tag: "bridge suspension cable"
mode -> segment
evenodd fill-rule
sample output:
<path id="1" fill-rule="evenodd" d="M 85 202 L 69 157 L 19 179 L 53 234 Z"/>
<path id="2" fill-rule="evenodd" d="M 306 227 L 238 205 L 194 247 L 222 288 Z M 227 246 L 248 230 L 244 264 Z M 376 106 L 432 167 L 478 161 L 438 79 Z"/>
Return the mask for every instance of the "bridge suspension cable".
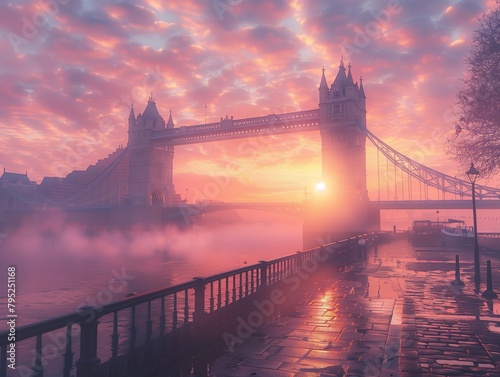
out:
<path id="1" fill-rule="evenodd" d="M 106 187 L 105 183 L 108 178 L 112 180 L 114 177 L 113 175 L 117 170 L 128 151 L 126 146 L 120 153 L 111 164 L 107 167 L 88 184 L 70 196 L 57 203 L 58 205 L 69 206 L 87 206 L 91 204 L 97 205 L 100 202 L 107 199 L 113 200 L 113 196 L 118 195 L 126 186 L 128 182 L 127 177 L 119 177 L 117 182 L 112 182 L 114 187 L 111 190 L 111 192 L 106 193 Z M 102 186 L 103 187 L 102 194 L 98 195 L 98 188 Z M 95 197 L 91 199 L 90 194 L 93 190 L 95 193 Z"/>
<path id="2" fill-rule="evenodd" d="M 443 192 L 443 200 L 444 198 L 444 193 L 448 193 L 461 197 L 472 197 L 472 183 L 440 172 L 434 169 L 428 167 L 400 153 L 377 137 L 366 128 L 358 125 L 368 138 L 381 153 L 387 158 L 387 190 L 389 190 L 389 167 L 388 163 L 391 162 L 403 172 L 406 172 L 409 176 L 409 181 L 408 186 L 411 191 L 411 177 L 415 178 L 422 184 L 424 184 L 425 195 L 425 199 L 428 200 L 428 187 L 432 187 Z M 475 184 L 476 192 L 477 199 L 500 199 L 500 189 L 481 185 Z M 397 194 L 396 171 L 394 187 L 396 201 L 397 199 Z M 402 178 L 402 190 L 404 187 Z M 386 192 L 389 198 L 389 191 Z M 420 187 L 420 195 L 422 194 Z"/>

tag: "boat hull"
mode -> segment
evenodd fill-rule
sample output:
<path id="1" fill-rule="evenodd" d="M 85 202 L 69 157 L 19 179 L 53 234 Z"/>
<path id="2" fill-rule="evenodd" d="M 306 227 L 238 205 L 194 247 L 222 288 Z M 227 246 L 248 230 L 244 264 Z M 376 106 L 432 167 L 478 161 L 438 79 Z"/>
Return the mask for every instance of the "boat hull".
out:
<path id="1" fill-rule="evenodd" d="M 442 242 L 445 246 L 458 247 L 466 247 L 473 246 L 474 244 L 474 236 L 458 234 L 452 234 L 447 232 L 443 230 L 441 233 L 441 238 Z"/>

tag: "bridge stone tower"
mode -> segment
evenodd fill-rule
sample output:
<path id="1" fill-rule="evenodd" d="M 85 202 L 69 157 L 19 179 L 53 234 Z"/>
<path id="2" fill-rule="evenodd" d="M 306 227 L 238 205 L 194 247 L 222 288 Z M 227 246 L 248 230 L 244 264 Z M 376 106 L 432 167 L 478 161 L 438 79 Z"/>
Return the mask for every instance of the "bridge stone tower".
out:
<path id="1" fill-rule="evenodd" d="M 150 136 L 156 131 L 174 127 L 171 112 L 167 124 L 157 110 L 155 101 L 151 95 L 143 113 L 136 116 L 132 105 L 128 121 L 129 174 L 128 184 L 129 190 L 126 202 L 130 204 L 141 205 L 154 205 L 173 204 L 178 202 L 180 198 L 175 192 L 173 181 L 173 164 L 174 148 L 163 141 L 151 140 Z"/>
<path id="2" fill-rule="evenodd" d="M 322 179 L 326 186 L 325 192 L 316 197 L 313 211 L 315 220 L 311 220 L 310 224 L 313 228 L 334 231 L 343 236 L 367 230 L 368 224 L 368 198 L 366 182 L 366 154 L 365 147 L 366 137 L 362 130 L 366 125 L 366 98 L 361 79 L 359 85 L 353 80 L 349 63 L 347 74 L 342 60 L 337 75 L 331 86 L 329 87 L 323 70 L 319 88 L 319 114 L 322 144 Z"/>

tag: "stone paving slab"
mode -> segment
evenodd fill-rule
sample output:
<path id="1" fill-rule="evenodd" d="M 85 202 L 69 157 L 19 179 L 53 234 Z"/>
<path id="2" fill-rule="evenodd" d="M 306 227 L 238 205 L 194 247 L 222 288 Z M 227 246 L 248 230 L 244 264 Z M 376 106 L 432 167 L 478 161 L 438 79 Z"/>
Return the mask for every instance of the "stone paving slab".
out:
<path id="1" fill-rule="evenodd" d="M 418 376 L 500 376 L 500 300 L 484 300 L 473 288 L 472 251 L 428 248 L 414 248 L 403 239 L 387 244 L 380 244 L 377 251 L 370 249 L 366 260 L 359 260 L 341 272 L 333 271 L 307 289 L 292 313 L 264 325 L 241 345 L 214 361 L 210 369 L 210 376 L 288 376 L 292 377 L 367 376 L 399 377 Z M 494 267 L 494 290 L 500 294 L 500 255 L 482 250 L 482 260 L 491 259 Z M 465 287 L 459 288 L 453 286 L 455 253 L 460 255 Z"/>

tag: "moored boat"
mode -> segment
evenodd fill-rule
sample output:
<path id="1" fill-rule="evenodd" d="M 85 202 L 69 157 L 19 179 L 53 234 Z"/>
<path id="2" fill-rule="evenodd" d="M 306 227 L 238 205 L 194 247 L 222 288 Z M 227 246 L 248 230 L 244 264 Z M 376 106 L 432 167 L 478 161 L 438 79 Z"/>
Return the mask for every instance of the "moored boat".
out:
<path id="1" fill-rule="evenodd" d="M 469 246 L 474 244 L 474 229 L 470 226 L 466 226 L 464 221 L 460 220 L 449 219 L 447 224 L 442 228 L 441 233 L 441 238 L 445 246 L 449 246 L 460 247 Z M 457 224 L 454 226 L 449 226 L 449 224 Z"/>

